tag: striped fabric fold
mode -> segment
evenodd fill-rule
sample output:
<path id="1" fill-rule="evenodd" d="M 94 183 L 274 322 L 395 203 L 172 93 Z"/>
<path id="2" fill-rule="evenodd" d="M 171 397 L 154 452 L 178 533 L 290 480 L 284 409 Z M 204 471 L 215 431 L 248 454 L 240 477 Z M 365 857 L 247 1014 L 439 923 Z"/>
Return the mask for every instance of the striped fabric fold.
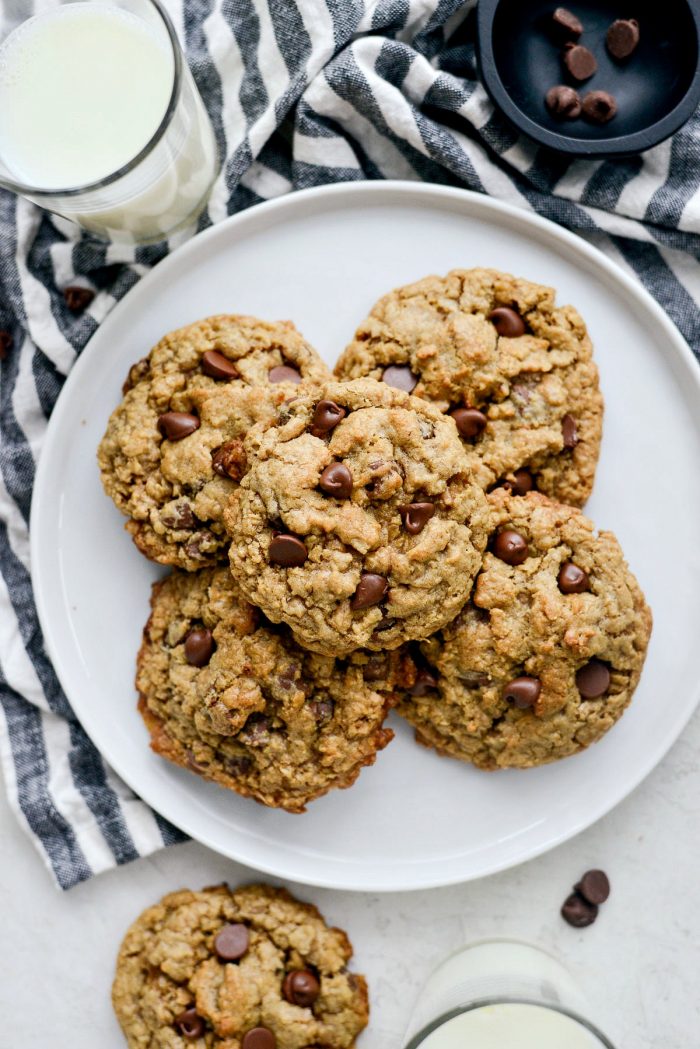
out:
<path id="1" fill-rule="evenodd" d="M 474 0 L 230 0 L 166 0 L 210 115 L 224 163 L 199 229 L 261 201 L 295 190 L 340 181 L 386 178 L 437 182 L 487 193 L 576 231 L 637 277 L 668 313 L 696 353 L 700 354 L 700 124 L 698 113 L 670 140 L 643 155 L 619 160 L 566 160 L 519 136 L 493 107 L 476 75 Z M 163 255 L 184 241 L 185 233 L 155 247 L 132 249 L 103 244 L 7 192 L 0 192 L 0 330 L 13 336 L 0 364 L 0 753 L 10 803 L 61 889 L 182 839 L 181 834 L 139 800 L 105 764 L 74 715 L 44 649 L 30 580 L 28 530 L 33 479 L 49 416 L 74 361 L 109 310 Z M 77 316 L 67 309 L 62 290 L 73 283 L 88 285 L 97 294 L 88 308 Z"/>

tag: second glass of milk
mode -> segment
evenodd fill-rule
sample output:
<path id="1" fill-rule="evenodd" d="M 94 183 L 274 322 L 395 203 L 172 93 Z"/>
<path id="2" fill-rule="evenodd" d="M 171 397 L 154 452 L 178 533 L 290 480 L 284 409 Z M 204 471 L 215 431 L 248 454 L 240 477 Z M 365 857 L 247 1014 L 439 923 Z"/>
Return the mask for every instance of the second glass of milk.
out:
<path id="1" fill-rule="evenodd" d="M 0 184 L 104 238 L 120 242 L 143 244 L 156 241 L 193 222 L 205 205 L 218 170 L 217 149 L 210 121 L 184 58 L 172 22 L 158 0 L 69 0 L 38 8 L 29 0 L 0 5 Z"/>
<path id="2" fill-rule="evenodd" d="M 515 941 L 498 940 L 481 943 L 462 949 L 441 965 L 430 977 L 420 996 L 406 1036 L 405 1049 L 563 1049 L 615 1049 L 589 1018 L 590 1009 L 571 974 L 554 958 L 538 948 Z"/>

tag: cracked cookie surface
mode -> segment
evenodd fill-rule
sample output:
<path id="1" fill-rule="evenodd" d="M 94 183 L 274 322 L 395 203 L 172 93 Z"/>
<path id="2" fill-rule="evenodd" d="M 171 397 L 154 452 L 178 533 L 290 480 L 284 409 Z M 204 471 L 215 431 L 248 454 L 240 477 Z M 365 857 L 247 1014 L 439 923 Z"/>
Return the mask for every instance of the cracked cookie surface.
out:
<path id="1" fill-rule="evenodd" d="M 222 522 L 223 508 L 245 468 L 242 439 L 253 424 L 274 422 L 279 404 L 299 391 L 299 381 L 320 381 L 329 377 L 327 368 L 290 322 L 268 322 L 247 316 L 217 315 L 169 333 L 153 348 L 148 357 L 131 367 L 121 404 L 113 412 L 97 453 L 104 489 L 129 520 L 126 526 L 139 549 L 152 560 L 193 570 L 225 560 L 228 541 Z"/>
<path id="2" fill-rule="evenodd" d="M 327 926 L 316 907 L 297 901 L 288 892 L 265 885 L 253 885 L 231 890 L 225 884 L 197 891 L 176 891 L 142 913 L 129 929 L 119 951 L 111 998 L 130 1049 L 251 1049 L 274 1046 L 278 1049 L 353 1049 L 357 1035 L 367 1026 L 369 1010 L 365 977 L 346 970 L 353 949 L 344 931 Z"/>
<path id="3" fill-rule="evenodd" d="M 599 532 L 579 510 L 552 502 L 537 492 L 519 498 L 499 488 L 489 498 L 494 515 L 494 530 L 471 600 L 452 624 L 414 649 L 414 682 L 397 709 L 414 725 L 418 741 L 486 769 L 535 766 L 573 754 L 601 738 L 615 724 L 629 704 L 641 674 L 651 630 L 651 612 L 612 532 Z"/>
<path id="4" fill-rule="evenodd" d="M 336 374 L 344 380 L 367 376 L 395 384 L 437 404 L 445 412 L 454 413 L 477 477 L 485 490 L 504 482 L 521 492 L 535 488 L 563 502 L 583 506 L 592 488 L 601 437 L 603 404 L 591 345 L 583 319 L 572 306 L 556 307 L 553 289 L 489 269 L 453 270 L 444 277 L 432 276 L 392 291 L 377 302 L 336 365 Z"/>
<path id="5" fill-rule="evenodd" d="M 139 707 L 151 736 L 152 749 L 167 759 L 239 793 L 291 812 L 303 812 L 306 803 L 332 789 L 351 786 L 360 772 L 394 736 L 383 724 L 392 696 L 393 681 L 398 673 L 398 655 L 356 653 L 346 662 L 300 649 L 286 628 L 272 626 L 239 593 L 226 566 L 193 573 L 175 572 L 153 586 L 152 610 L 139 655 L 136 685 L 141 697 Z"/>
<path id="6" fill-rule="evenodd" d="M 247 597 L 273 621 L 287 623 L 300 643 L 317 651 L 340 655 L 361 647 L 375 650 L 396 648 L 408 639 L 427 636 L 455 616 L 467 598 L 485 545 L 488 522 L 486 498 L 472 478 L 454 423 L 431 404 L 368 378 L 348 383 L 330 383 L 284 406 L 279 424 L 264 430 L 255 427 L 245 443 L 249 469 L 226 509 L 225 520 L 232 539 L 229 553 L 232 573 Z"/>

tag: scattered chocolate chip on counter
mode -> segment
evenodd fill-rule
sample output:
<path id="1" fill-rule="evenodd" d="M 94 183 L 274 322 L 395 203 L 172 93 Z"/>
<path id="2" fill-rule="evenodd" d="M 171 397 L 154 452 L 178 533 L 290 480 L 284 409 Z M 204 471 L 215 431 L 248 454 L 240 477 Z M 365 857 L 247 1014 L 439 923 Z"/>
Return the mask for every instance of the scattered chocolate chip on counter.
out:
<path id="1" fill-rule="evenodd" d="M 598 916 L 599 906 L 608 899 L 610 892 L 610 882 L 604 871 L 595 869 L 586 872 L 574 887 L 573 891 L 566 899 L 561 909 L 561 915 L 568 924 L 575 928 L 583 928 L 592 924 Z"/>
<path id="2" fill-rule="evenodd" d="M 566 37 L 568 39 L 572 38 L 577 39 L 582 33 L 584 29 L 583 25 L 578 17 L 566 8 L 557 7 L 552 14 L 552 24 L 555 31 L 558 35 Z"/>
<path id="3" fill-rule="evenodd" d="M 599 90 L 587 92 L 582 101 L 582 115 L 593 122 L 603 124 L 609 122 L 615 115 L 617 111 L 617 104 L 614 96 L 604 91 Z"/>
<path id="4" fill-rule="evenodd" d="M 7 331 L 0 331 L 0 360 L 5 359 L 13 344 L 13 337 L 11 333 Z"/>
<path id="5" fill-rule="evenodd" d="M 618 19 L 611 24 L 606 35 L 606 46 L 611 56 L 618 60 L 624 60 L 630 57 L 636 49 L 639 43 L 640 35 L 639 23 L 634 19 Z"/>
<path id="6" fill-rule="evenodd" d="M 574 88 L 564 85 L 557 85 L 549 89 L 545 97 L 545 101 L 547 108 L 552 115 L 561 119 L 575 119 L 579 117 L 582 110 L 580 97 Z"/>
<path id="7" fill-rule="evenodd" d="M 64 298 L 67 306 L 70 311 L 76 313 L 81 312 L 89 306 L 95 297 L 95 293 L 91 289 L 80 286 L 68 286 L 63 291 Z"/>
<path id="8" fill-rule="evenodd" d="M 562 53 L 562 60 L 570 76 L 577 81 L 585 81 L 594 75 L 598 68 L 596 58 L 588 48 L 582 45 L 569 42 Z"/>

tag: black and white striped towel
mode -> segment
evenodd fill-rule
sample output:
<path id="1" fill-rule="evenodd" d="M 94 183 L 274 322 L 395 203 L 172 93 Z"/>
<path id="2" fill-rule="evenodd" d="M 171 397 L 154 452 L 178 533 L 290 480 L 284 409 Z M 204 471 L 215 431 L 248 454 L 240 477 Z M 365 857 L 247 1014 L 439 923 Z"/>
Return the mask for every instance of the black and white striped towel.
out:
<path id="1" fill-rule="evenodd" d="M 473 0 L 231 0 L 170 0 L 166 4 L 178 28 L 213 123 L 225 163 L 201 226 L 258 202 L 300 188 L 344 180 L 392 178 L 441 182 L 491 194 L 574 229 L 635 274 L 668 312 L 696 353 L 700 354 L 700 122 L 698 114 L 674 138 L 640 157 L 614 161 L 565 160 L 517 136 L 494 110 L 475 74 Z M 29 577 L 28 522 L 34 472 L 50 412 L 77 354 L 113 305 L 172 244 L 131 251 L 101 245 L 7 193 L 0 193 L 0 330 L 12 333 L 13 345 L 0 364 L 0 666 L 0 750 L 10 802 L 62 888 L 181 839 L 180 834 L 138 800 L 102 761 L 71 711 L 44 650 Z M 98 292 L 90 307 L 78 317 L 67 310 L 61 289 L 78 282 Z"/>

